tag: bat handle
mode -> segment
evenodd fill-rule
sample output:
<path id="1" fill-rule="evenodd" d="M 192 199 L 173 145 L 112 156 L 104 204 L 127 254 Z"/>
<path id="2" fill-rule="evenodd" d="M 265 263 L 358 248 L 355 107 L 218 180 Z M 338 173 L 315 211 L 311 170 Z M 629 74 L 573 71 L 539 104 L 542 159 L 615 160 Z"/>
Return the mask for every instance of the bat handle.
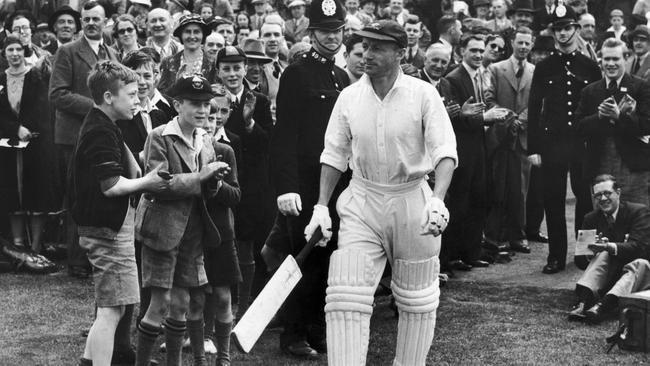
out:
<path id="1" fill-rule="evenodd" d="M 295 258 L 298 265 L 301 266 L 311 251 L 320 240 L 322 239 L 323 235 L 321 230 L 317 229 L 314 233 L 311 238 Z"/>

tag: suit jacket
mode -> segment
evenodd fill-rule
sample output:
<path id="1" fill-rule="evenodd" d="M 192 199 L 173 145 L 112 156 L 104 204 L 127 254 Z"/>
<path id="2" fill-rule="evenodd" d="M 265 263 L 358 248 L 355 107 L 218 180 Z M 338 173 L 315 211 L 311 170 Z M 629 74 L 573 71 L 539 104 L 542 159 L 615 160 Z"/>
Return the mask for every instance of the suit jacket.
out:
<path id="1" fill-rule="evenodd" d="M 490 108 L 496 106 L 509 109 L 520 117 L 517 118 L 527 127 L 528 113 L 528 99 L 534 70 L 535 66 L 526 61 L 524 64 L 524 71 L 519 81 L 516 77 L 516 70 L 511 59 L 507 59 L 490 65 L 488 69 L 491 76 L 491 82 L 485 93 L 486 103 Z M 518 132 L 518 140 L 521 148 L 525 151 L 528 149 L 526 128 Z"/>
<path id="2" fill-rule="evenodd" d="M 420 69 L 424 67 L 425 58 L 425 54 L 423 50 L 420 48 L 418 48 L 415 56 L 411 56 L 411 55 L 407 53 L 404 58 L 402 59 L 402 63 L 410 64 L 414 66 L 418 69 Z M 407 52 L 410 50 L 407 47 Z"/>
<path id="3" fill-rule="evenodd" d="M 303 39 L 302 38 L 309 35 L 308 28 L 310 23 L 309 18 L 303 16 L 298 25 L 296 20 L 293 18 L 285 22 L 285 35 L 289 40 L 293 40 L 294 43 L 299 42 Z"/>
<path id="4" fill-rule="evenodd" d="M 469 117 L 464 117 L 459 115 L 451 120 L 456 137 L 457 143 L 457 151 L 459 160 L 458 167 L 464 166 L 467 162 L 477 159 L 483 159 L 485 153 L 484 126 L 484 120 L 482 115 Z M 446 76 L 451 86 L 452 98 L 461 105 L 471 97 L 475 96 L 473 83 L 465 67 L 461 64 Z"/>
<path id="5" fill-rule="evenodd" d="M 605 215 L 599 210 L 595 210 L 585 215 L 582 227 L 582 229 L 588 230 L 595 229 L 617 245 L 617 259 L 623 265 L 639 258 L 650 260 L 650 211 L 646 206 L 639 204 L 627 202 L 620 202 L 619 209 L 613 227 L 609 227 Z M 629 235 L 626 242 L 625 235 Z"/>
<path id="6" fill-rule="evenodd" d="M 222 161 L 228 164 L 231 168 L 231 172 L 223 178 L 221 185 L 215 196 L 211 198 L 207 201 L 207 206 L 208 212 L 219 232 L 222 241 L 226 242 L 235 239 L 234 226 L 234 217 L 232 209 L 240 202 L 241 192 L 237 178 L 237 164 L 234 151 L 230 146 L 219 142 L 213 138 L 212 143 L 216 156 L 222 155 Z"/>
<path id="7" fill-rule="evenodd" d="M 55 143 L 65 145 L 74 145 L 76 141 L 83 119 L 93 106 L 93 102 L 87 84 L 87 78 L 89 73 L 98 61 L 98 57 L 83 36 L 77 40 L 66 44 L 59 48 L 55 56 L 50 82 L 49 96 L 52 107 L 56 108 L 55 121 Z M 112 48 L 105 46 L 108 58 L 113 61 L 118 62 L 116 54 Z"/>
<path id="8" fill-rule="evenodd" d="M 161 171 L 167 172 L 172 175 L 169 192 L 154 194 L 146 193 L 142 195 L 136 213 L 135 230 L 137 238 L 150 248 L 161 251 L 168 251 L 178 246 L 181 242 L 195 199 L 199 201 L 202 220 L 204 224 L 204 245 L 212 247 L 219 246 L 221 239 L 218 230 L 208 213 L 206 202 L 218 193 L 217 182 L 212 180 L 206 183 L 201 183 L 199 170 L 204 166 L 217 160 L 211 137 L 206 134 L 202 136 L 204 143 L 198 157 L 198 168 L 194 173 L 191 169 L 193 154 L 180 137 L 168 133 L 170 124 L 153 129 L 147 140 L 144 148 L 145 162 L 144 174 L 162 164 Z"/>
<path id="9" fill-rule="evenodd" d="M 260 15 L 254 14 L 250 16 L 250 26 L 251 30 L 260 30 L 260 29 L 264 22 L 265 16 L 266 15 Z"/>
<path id="10" fill-rule="evenodd" d="M 634 67 L 634 62 L 638 59 L 637 55 L 630 57 L 626 60 L 626 72 L 630 74 L 641 78 L 647 81 L 650 81 L 650 54 L 645 57 L 638 69 L 636 73 L 632 73 L 633 65 Z"/>
<path id="11" fill-rule="evenodd" d="M 161 72 L 161 76 L 158 88 L 162 94 L 169 95 L 170 90 L 177 78 L 181 64 L 181 60 L 184 51 L 182 50 L 173 55 L 162 60 L 160 68 Z M 208 59 L 206 54 L 204 52 L 203 57 L 201 73 L 203 77 L 207 79 L 212 84 L 217 83 L 217 71 L 214 62 L 212 62 Z"/>
<path id="12" fill-rule="evenodd" d="M 598 117 L 598 106 L 605 99 L 609 97 L 606 87 L 606 79 L 602 79 L 586 86 L 582 91 L 580 101 L 576 113 L 578 124 L 578 132 L 586 139 L 585 174 L 588 179 L 597 175 L 599 165 L 605 152 L 606 138 L 613 137 L 616 145 L 616 149 L 625 165 L 632 171 L 641 171 L 650 170 L 650 147 L 639 140 L 637 137 L 650 134 L 650 84 L 644 80 L 625 74 L 614 97 L 618 103 L 626 92 L 637 101 L 636 111 L 629 115 L 622 114 L 618 121 L 613 125 L 608 119 L 602 119 Z"/>
<path id="13" fill-rule="evenodd" d="M 236 162 L 237 162 L 238 173 L 238 177 L 243 177 L 243 171 L 242 150 L 242 146 L 241 139 L 238 135 L 231 132 L 225 129 L 225 134 L 229 141 L 222 138 L 216 141 L 220 143 L 225 144 L 231 147 L 234 152 Z"/>
<path id="14" fill-rule="evenodd" d="M 457 101 L 454 101 L 452 96 L 451 85 L 448 80 L 443 77 L 441 77 L 437 83 L 436 88 L 440 95 L 445 105 L 448 105 L 453 103 L 457 103 Z M 432 81 L 423 69 L 418 71 L 418 77 L 423 80 L 429 83 L 433 84 Z"/>

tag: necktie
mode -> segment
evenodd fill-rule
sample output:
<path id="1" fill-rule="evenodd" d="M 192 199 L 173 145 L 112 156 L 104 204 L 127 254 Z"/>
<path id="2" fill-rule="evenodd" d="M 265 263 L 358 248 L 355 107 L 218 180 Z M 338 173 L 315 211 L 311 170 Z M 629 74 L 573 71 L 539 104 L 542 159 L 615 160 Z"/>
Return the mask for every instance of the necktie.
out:
<path id="1" fill-rule="evenodd" d="M 607 223 L 607 227 L 606 234 L 609 235 L 607 236 L 612 235 L 613 228 L 615 223 L 615 219 L 612 214 L 607 214 L 605 215 Z"/>
<path id="2" fill-rule="evenodd" d="M 104 46 L 104 45 L 99 44 L 98 55 L 98 59 L 101 60 L 107 60 L 108 58 L 108 56 Z"/>
<path id="3" fill-rule="evenodd" d="M 523 60 L 520 60 L 518 64 L 518 69 L 515 76 L 516 76 L 517 79 L 521 79 L 521 78 L 523 75 L 524 69 L 524 65 L 525 67 Z"/>
<path id="4" fill-rule="evenodd" d="M 273 61 L 273 72 L 272 74 L 274 78 L 278 79 L 282 70 L 278 61 Z"/>
<path id="5" fill-rule="evenodd" d="M 236 110 L 239 106 L 239 98 L 235 98 L 235 99 L 231 104 L 231 110 Z"/>
<path id="6" fill-rule="evenodd" d="M 474 78 L 475 80 L 475 86 L 476 90 L 475 91 L 476 97 L 476 101 L 480 103 L 481 102 L 483 102 L 483 85 L 481 73 L 481 72 L 480 68 L 476 73 Z"/>
<path id="7" fill-rule="evenodd" d="M 640 62 L 638 57 L 635 57 L 634 61 L 633 62 L 632 73 L 633 75 L 637 73 L 640 67 Z"/>
<path id="8" fill-rule="evenodd" d="M 617 89 L 617 84 L 615 80 L 610 80 L 612 81 L 609 81 L 607 89 L 608 95 L 614 95 L 616 92 L 618 88 Z"/>

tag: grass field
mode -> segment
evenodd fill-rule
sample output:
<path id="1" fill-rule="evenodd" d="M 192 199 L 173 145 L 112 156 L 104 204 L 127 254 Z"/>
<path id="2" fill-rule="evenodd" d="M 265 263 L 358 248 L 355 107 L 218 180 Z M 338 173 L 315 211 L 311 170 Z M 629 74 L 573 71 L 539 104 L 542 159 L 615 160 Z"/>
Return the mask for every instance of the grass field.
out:
<path id="1" fill-rule="evenodd" d="M 462 279 L 451 282 L 442 294 L 435 340 L 429 356 L 429 364 L 436 365 L 623 365 L 646 364 L 650 361 L 646 355 L 615 350 L 609 355 L 604 353 L 604 338 L 614 331 L 615 322 L 611 321 L 598 326 L 570 323 L 566 321 L 566 311 L 573 301 L 570 290 L 468 281 Z M 2 311 L 0 315 L 0 365 L 73 365 L 82 352 L 84 341 L 79 332 L 90 326 L 93 314 L 92 286 L 90 281 L 73 280 L 64 275 L 41 276 L 4 274 L 0 283 Z M 371 341 L 367 364 L 376 365 L 389 365 L 394 353 L 396 320 L 387 305 L 388 297 L 378 299 L 372 322 Z M 277 331 L 266 332 L 250 355 L 235 354 L 233 363 L 243 365 L 326 365 L 325 359 L 309 362 L 301 362 L 285 357 L 277 348 Z M 187 357 L 185 365 L 192 365 Z"/>
<path id="2" fill-rule="evenodd" d="M 547 251 L 545 244 L 533 243 L 531 254 L 518 254 L 512 262 L 460 274 L 442 289 L 436 334 L 427 364 L 438 365 L 649 365 L 650 359 L 646 354 L 622 351 L 616 348 L 609 354 L 605 353 L 605 338 L 613 333 L 616 327 L 614 320 L 595 326 L 567 322 L 566 313 L 574 301 L 572 289 L 581 272 L 570 263 L 562 273 L 550 276 L 541 274 Z M 0 366 L 30 366 L 39 365 L 74 366 L 82 353 L 85 340 L 80 334 L 91 325 L 93 316 L 92 280 L 73 280 L 62 272 L 51 275 L 0 274 Z M 378 298 L 371 325 L 371 339 L 367 364 L 375 366 L 390 365 L 394 356 L 396 320 L 388 306 L 389 297 Z M 234 352 L 233 365 L 326 365 L 326 357 L 310 362 L 299 361 L 287 357 L 280 352 L 278 346 L 278 331 L 266 331 L 250 354 L 245 355 Z M 191 365 L 190 357 L 186 355 L 184 365 Z M 572 219 L 571 210 L 567 207 L 568 217 Z M 165 355 L 156 355 L 158 360 L 163 360 Z"/>

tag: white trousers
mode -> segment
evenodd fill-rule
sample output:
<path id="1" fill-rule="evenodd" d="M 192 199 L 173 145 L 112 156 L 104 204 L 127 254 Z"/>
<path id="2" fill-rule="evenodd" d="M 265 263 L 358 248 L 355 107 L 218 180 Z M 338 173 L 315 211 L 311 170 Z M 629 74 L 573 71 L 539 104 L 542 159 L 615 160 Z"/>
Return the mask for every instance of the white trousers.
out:
<path id="1" fill-rule="evenodd" d="M 331 366 L 344 366 L 365 365 L 368 344 L 369 326 L 374 293 L 383 272 L 387 259 L 393 270 L 392 288 L 399 314 L 397 347 L 394 365 L 424 365 L 433 337 L 439 294 L 438 274 L 439 266 L 440 237 L 420 234 L 420 224 L 426 200 L 432 193 L 424 179 L 397 185 L 380 185 L 355 176 L 349 186 L 338 199 L 337 208 L 341 221 L 338 244 L 340 248 L 334 252 L 330 261 L 326 306 L 328 361 Z"/>

